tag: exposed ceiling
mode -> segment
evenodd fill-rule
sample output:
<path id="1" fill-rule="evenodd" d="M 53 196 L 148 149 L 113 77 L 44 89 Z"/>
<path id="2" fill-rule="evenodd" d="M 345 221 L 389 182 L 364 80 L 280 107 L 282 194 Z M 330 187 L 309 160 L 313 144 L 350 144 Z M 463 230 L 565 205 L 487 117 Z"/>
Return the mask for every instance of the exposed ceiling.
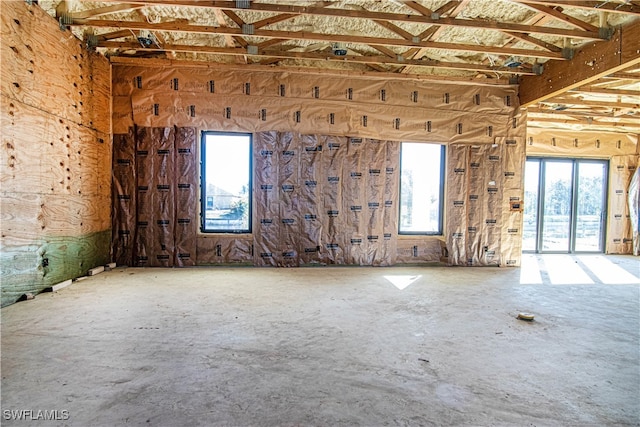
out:
<path id="1" fill-rule="evenodd" d="M 580 130 L 603 130 L 640 134 L 640 1 L 610 0 L 587 1 L 567 0 L 356 0 L 334 1 L 295 0 L 243 0 L 221 1 L 174 0 L 160 1 L 42 1 L 38 4 L 59 20 L 62 27 L 69 27 L 90 46 L 110 57 L 113 62 L 141 63 L 149 58 L 160 58 L 171 61 L 203 61 L 211 63 L 238 64 L 249 67 L 307 68 L 313 72 L 329 72 L 401 76 L 496 84 L 520 82 L 528 110 L 529 125 Z M 625 49 L 629 53 L 621 59 L 617 52 Z"/>

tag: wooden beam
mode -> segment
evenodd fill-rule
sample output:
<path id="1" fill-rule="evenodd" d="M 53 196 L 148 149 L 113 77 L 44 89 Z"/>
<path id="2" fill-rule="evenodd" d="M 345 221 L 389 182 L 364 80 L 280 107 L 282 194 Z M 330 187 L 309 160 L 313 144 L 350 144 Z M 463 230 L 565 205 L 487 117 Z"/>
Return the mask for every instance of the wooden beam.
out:
<path id="1" fill-rule="evenodd" d="M 286 13 L 292 13 L 307 15 L 393 21 L 435 25 L 447 27 L 460 27 L 501 31 L 510 31 L 531 34 L 543 34 L 585 40 L 592 40 L 605 39 L 597 32 L 520 24 L 478 19 L 462 19 L 437 17 L 414 14 L 391 13 L 349 9 L 318 7 L 312 7 L 275 3 L 261 3 L 251 2 L 249 8 L 242 8 L 234 1 L 164 0 L 134 0 L 128 2 L 149 5 L 174 6 L 181 6 L 213 8 L 221 8 L 225 10 L 241 10 Z M 463 0 L 455 3 L 464 3 L 470 0 Z M 106 0 L 106 2 L 116 2 L 119 0 Z M 92 25 L 89 23 L 82 23 L 82 25 Z"/>
<path id="2" fill-rule="evenodd" d="M 504 33 L 512 37 L 540 47 L 552 52 L 561 52 L 562 50 L 561 48 L 556 46 L 552 44 L 536 38 L 530 36 L 526 34 L 522 34 L 513 32 L 506 32 Z"/>
<path id="3" fill-rule="evenodd" d="M 552 117 L 543 117 L 527 116 L 527 123 L 532 122 L 539 122 L 550 123 L 567 124 L 590 125 L 600 125 L 627 128 L 627 130 L 635 128 L 640 129 L 640 126 L 637 120 L 627 121 L 629 120 L 619 121 L 606 121 L 594 119 L 587 117 L 556 118 Z"/>
<path id="4" fill-rule="evenodd" d="M 405 1 L 404 4 L 408 7 L 412 9 L 425 16 L 431 16 L 432 12 L 432 10 L 426 7 L 420 3 L 419 2 L 410 0 L 412 1 Z"/>
<path id="5" fill-rule="evenodd" d="M 294 18 L 300 15 L 297 14 L 281 14 L 277 15 L 260 20 L 253 23 L 255 29 L 261 28 L 275 23 L 280 22 Z"/>
<path id="6" fill-rule="evenodd" d="M 630 3 L 623 4 L 619 3 L 610 2 L 603 0 L 588 1 L 568 0 L 564 1 L 552 0 L 511 0 L 512 2 L 519 3 L 524 2 L 532 4 L 537 4 L 551 6 L 571 7 L 572 8 L 586 10 L 599 10 L 613 13 L 628 14 L 640 14 L 640 6 L 636 4 Z"/>
<path id="7" fill-rule="evenodd" d="M 113 13 L 130 11 L 139 9 L 144 7 L 144 5 L 128 3 L 123 3 L 110 6 L 102 7 L 94 9 L 68 13 L 69 16 L 75 19 L 93 18 Z"/>
<path id="8" fill-rule="evenodd" d="M 132 36 L 131 30 L 125 29 L 127 30 L 121 30 L 110 32 L 99 34 L 97 36 L 98 41 L 103 41 L 120 38 L 124 37 L 128 37 Z"/>
<path id="9" fill-rule="evenodd" d="M 640 90 L 618 89 L 599 88 L 579 87 L 580 88 L 570 90 L 567 92 L 574 94 L 602 95 L 607 96 L 636 96 L 640 97 Z"/>
<path id="10" fill-rule="evenodd" d="M 540 101 L 545 100 L 585 85 L 602 77 L 619 71 L 640 62 L 640 22 L 636 21 L 631 25 L 617 30 L 609 41 L 589 44 L 575 54 L 574 58 L 570 61 L 562 63 L 554 61 L 546 63 L 542 75 L 536 76 L 522 77 L 520 84 L 520 101 L 522 106 L 528 106 Z"/>
<path id="11" fill-rule="evenodd" d="M 249 55 L 246 49 L 208 46 L 166 45 L 161 48 L 156 47 L 142 48 L 138 43 L 105 41 L 99 43 L 98 47 L 121 50 L 154 51 L 169 51 L 197 53 L 207 53 L 224 55 L 262 57 L 275 57 L 287 59 L 302 59 L 337 62 L 348 62 L 370 64 L 414 65 L 427 67 L 474 71 L 482 71 L 487 72 L 491 71 L 510 74 L 530 75 L 534 73 L 524 68 L 493 67 L 480 64 L 458 63 L 445 62 L 428 60 L 416 60 L 400 58 L 390 58 L 386 56 L 359 56 L 353 55 L 339 56 L 323 53 L 304 52 L 260 51 L 256 54 Z"/>
<path id="12" fill-rule="evenodd" d="M 223 13 L 227 16 L 240 27 L 242 27 L 245 23 L 242 18 L 241 18 L 234 12 L 230 10 L 223 10 Z"/>
<path id="13" fill-rule="evenodd" d="M 566 23 L 577 28 L 593 32 L 597 32 L 598 28 L 590 24 L 578 19 L 571 16 L 567 15 L 556 9 L 552 7 L 540 5 L 533 3 L 529 3 L 525 1 L 521 1 L 520 3 L 534 10 L 545 14 L 556 19 Z"/>
<path id="14" fill-rule="evenodd" d="M 546 101 L 542 101 L 542 103 L 551 104 L 559 104 L 571 106 L 580 106 L 608 108 L 613 109 L 640 108 L 640 100 L 636 103 L 630 103 L 593 100 L 586 100 L 578 98 L 566 97 L 560 97 L 558 98 L 553 98 Z"/>
<path id="15" fill-rule="evenodd" d="M 371 47 L 379 51 L 389 57 L 393 58 L 398 56 L 394 51 L 390 49 L 380 45 L 371 45 Z"/>
<path id="16" fill-rule="evenodd" d="M 442 15 L 447 14 L 449 18 L 454 18 L 466 7 L 470 0 L 463 0 L 459 1 L 449 1 L 435 11 L 435 15 Z M 428 28 L 419 35 L 420 40 L 432 40 L 438 37 L 444 29 L 444 27 L 439 25 L 435 25 Z M 415 59 L 420 59 L 427 53 L 427 49 L 423 48 L 412 55 L 410 58 Z M 401 70 L 402 73 L 409 73 L 413 71 L 410 65 Z"/>
<path id="17" fill-rule="evenodd" d="M 620 118 L 620 116 L 615 116 L 613 112 L 602 112 L 590 110 L 588 111 L 576 111 L 575 109 L 565 110 L 556 110 L 545 108 L 531 107 L 527 107 L 527 114 L 547 114 L 560 116 L 583 117 L 594 117 L 602 118 L 619 119 L 624 121 L 624 118 Z M 629 117 L 630 120 L 634 120 L 640 127 L 640 122 L 636 119 Z"/>
<path id="18" fill-rule="evenodd" d="M 493 87 L 497 86 L 512 87 L 507 77 L 479 80 L 473 76 L 450 76 L 419 74 L 401 74 L 393 72 L 370 72 L 359 70 L 322 69 L 318 68 L 286 66 L 276 68 L 255 63 L 250 63 L 246 65 L 216 63 L 192 60 L 179 60 L 168 58 L 153 58 L 145 59 L 122 56 L 110 56 L 109 61 L 113 64 L 131 65 L 160 68 L 173 67 L 187 67 L 233 71 L 245 71 L 249 69 L 266 73 L 273 72 L 284 72 L 303 75 L 311 75 L 326 76 L 330 78 L 365 78 L 369 80 L 389 81 L 398 80 L 406 81 L 407 80 L 438 83 L 447 82 L 454 82 L 461 85 L 467 85 L 475 87 L 482 86 Z"/>
<path id="19" fill-rule="evenodd" d="M 487 53 L 548 59 L 565 60 L 560 52 L 551 52 L 539 50 L 506 48 L 492 46 L 468 45 L 449 43 L 417 41 L 403 39 L 345 35 L 341 34 L 327 34 L 299 31 L 280 31 L 256 29 L 251 36 L 292 40 L 312 40 L 328 42 L 359 43 L 369 45 L 379 45 L 413 47 L 422 47 L 432 49 L 440 49 L 452 51 Z M 106 20 L 74 20 L 71 26 L 85 26 L 115 28 L 128 28 L 134 30 L 165 31 L 172 31 L 190 33 L 228 35 L 243 36 L 242 28 L 230 28 L 202 25 L 193 25 L 171 22 L 162 22 L 158 23 Z"/>
<path id="20" fill-rule="evenodd" d="M 602 78 L 604 79 L 623 80 L 630 80 L 639 81 L 640 79 L 640 74 L 632 73 L 621 72 L 617 73 L 613 73 Z"/>
<path id="21" fill-rule="evenodd" d="M 394 24 L 388 21 L 384 20 L 374 20 L 375 23 L 385 28 L 394 33 L 407 40 L 412 40 L 414 36 L 410 33 Z"/>

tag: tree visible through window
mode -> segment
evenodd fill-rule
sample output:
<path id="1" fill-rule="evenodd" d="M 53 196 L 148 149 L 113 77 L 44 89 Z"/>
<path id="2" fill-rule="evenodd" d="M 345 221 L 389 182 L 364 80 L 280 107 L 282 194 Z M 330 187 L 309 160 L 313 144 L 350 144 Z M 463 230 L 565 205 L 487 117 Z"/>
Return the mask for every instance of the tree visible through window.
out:
<path id="1" fill-rule="evenodd" d="M 435 144 L 419 143 L 411 143 L 403 142 L 401 148 L 400 208 L 399 234 L 442 234 L 442 214 L 444 171 L 444 146 Z"/>
<path id="2" fill-rule="evenodd" d="M 251 148 L 252 142 L 250 134 L 208 132 L 204 132 L 202 136 L 202 172 L 201 176 L 202 206 L 202 231 L 207 232 L 229 232 L 242 233 L 251 231 Z"/>

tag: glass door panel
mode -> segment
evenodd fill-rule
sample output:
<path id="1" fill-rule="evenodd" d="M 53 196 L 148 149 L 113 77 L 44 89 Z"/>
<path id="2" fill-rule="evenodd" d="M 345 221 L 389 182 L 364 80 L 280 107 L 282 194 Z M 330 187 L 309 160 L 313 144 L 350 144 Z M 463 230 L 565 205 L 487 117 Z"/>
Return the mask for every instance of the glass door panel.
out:
<path id="1" fill-rule="evenodd" d="M 525 168 L 525 177 L 523 223 L 523 243 L 522 250 L 527 251 L 535 251 L 537 247 L 538 204 L 539 196 L 539 183 L 540 161 L 536 160 L 527 160 Z"/>
<path id="2" fill-rule="evenodd" d="M 568 252 L 570 248 L 572 195 L 573 161 L 546 161 L 543 165 L 544 191 L 541 242 L 541 251 Z"/>
<path id="3" fill-rule="evenodd" d="M 605 199 L 605 176 L 606 168 L 604 163 L 600 162 L 585 162 L 578 162 L 577 184 L 576 222 L 575 235 L 575 246 L 574 250 L 578 252 L 583 252 L 587 251 L 598 252 L 602 251 L 603 233 L 604 228 L 603 223 L 603 215 Z"/>

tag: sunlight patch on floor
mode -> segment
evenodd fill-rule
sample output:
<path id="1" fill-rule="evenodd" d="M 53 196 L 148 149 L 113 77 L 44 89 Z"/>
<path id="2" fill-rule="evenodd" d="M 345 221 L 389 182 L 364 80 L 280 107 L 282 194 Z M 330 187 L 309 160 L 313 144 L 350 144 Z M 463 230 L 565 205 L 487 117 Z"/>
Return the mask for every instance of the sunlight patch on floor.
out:
<path id="1" fill-rule="evenodd" d="M 593 280 L 588 275 L 577 263 L 570 255 L 545 255 L 543 259 L 551 284 L 556 285 L 589 284 L 594 284 Z"/>
<path id="2" fill-rule="evenodd" d="M 395 275 L 391 276 L 383 276 L 390 282 L 400 290 L 404 289 L 422 277 L 422 275 Z"/>
<path id="3" fill-rule="evenodd" d="M 605 284 L 640 284 L 640 279 L 602 256 L 578 256 L 582 263 L 588 267 L 596 277 Z M 640 266 L 638 273 L 640 276 Z"/>
<path id="4" fill-rule="evenodd" d="M 523 254 L 522 259 L 520 273 L 520 284 L 541 284 L 543 283 L 537 257 L 531 254 Z"/>

